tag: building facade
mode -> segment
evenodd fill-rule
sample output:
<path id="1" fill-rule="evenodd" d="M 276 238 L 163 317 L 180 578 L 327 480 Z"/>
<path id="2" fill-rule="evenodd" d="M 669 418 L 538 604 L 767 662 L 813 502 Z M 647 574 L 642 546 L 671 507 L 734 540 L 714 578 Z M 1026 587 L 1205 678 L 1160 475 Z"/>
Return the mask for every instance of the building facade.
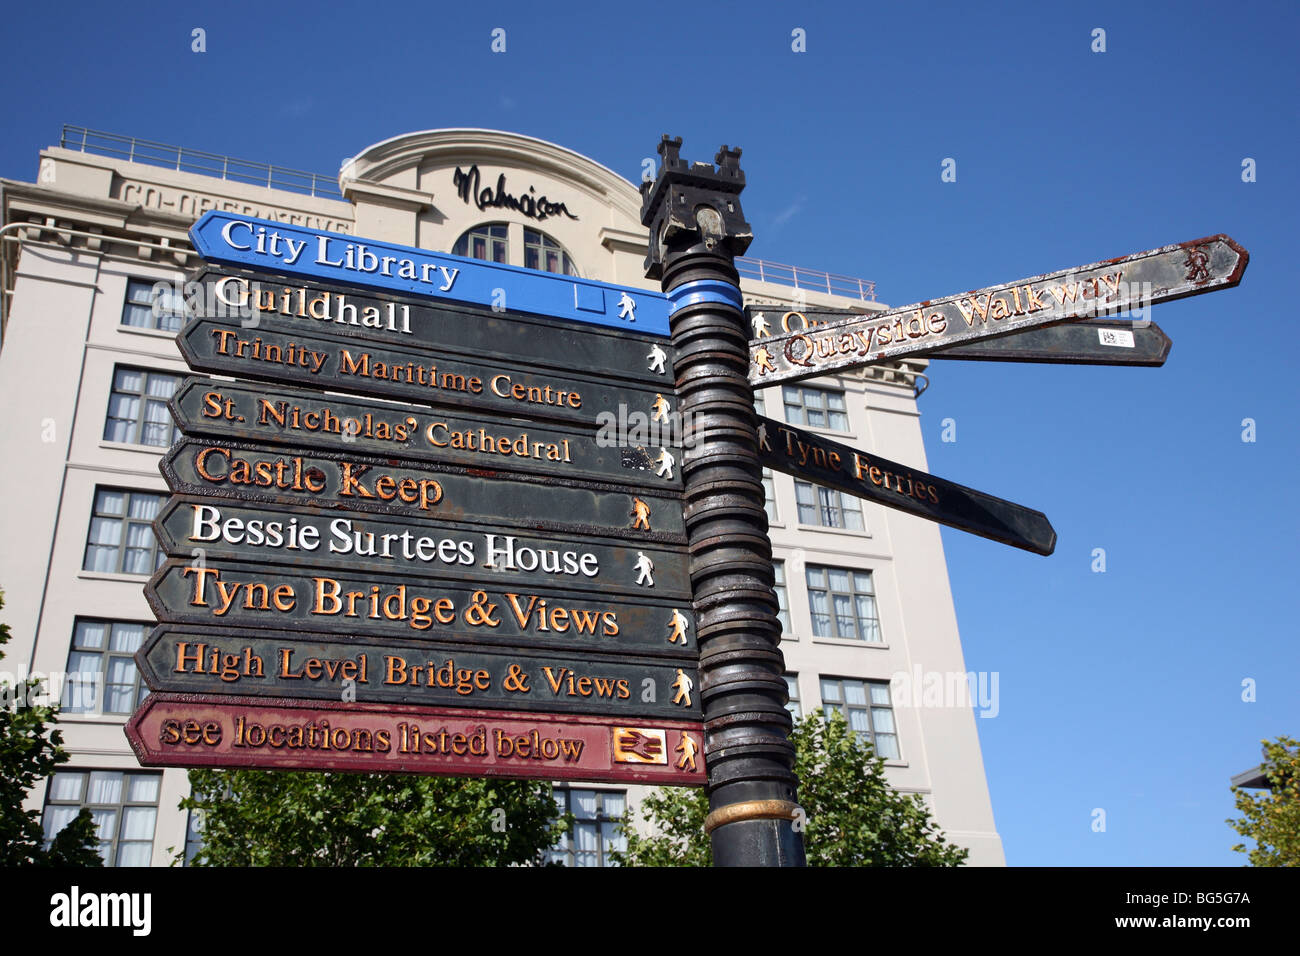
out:
<path id="1" fill-rule="evenodd" d="M 0 279 L 4 300 L 0 364 L 0 397 L 12 413 L 0 439 L 0 499 L 6 543 L 0 558 L 3 616 L 14 636 L 0 670 L 54 676 L 63 705 L 60 725 L 72 760 L 29 797 L 53 834 L 84 805 L 97 817 L 106 861 L 114 865 L 165 865 L 196 836 L 177 804 L 188 792 L 185 771 L 139 768 L 122 725 L 146 693 L 131 656 L 153 624 L 141 587 L 161 560 L 149 524 L 168 495 L 157 463 L 176 436 L 165 402 L 187 371 L 174 342 L 184 311 L 173 287 L 196 262 L 186 231 L 201 213 L 215 209 L 604 281 L 658 289 L 642 275 L 647 242 L 636 185 L 587 157 L 537 139 L 494 130 L 450 129 L 402 135 L 371 146 L 343 165 L 338 180 L 67 127 L 60 145 L 40 151 L 35 182 L 0 180 Z M 893 786 L 923 795 L 949 840 L 969 848 L 971 865 L 1004 864 L 989 799 L 939 531 L 932 523 L 780 474 L 765 475 L 792 712 L 803 714 L 839 709 L 886 761 Z M 762 413 L 919 469 L 926 469 L 917 398 L 926 383 L 924 360 L 910 360 L 756 393 Z M 744 258 L 742 290 L 776 330 L 795 308 L 881 309 L 871 283 Z M 556 857 L 582 866 L 606 863 L 618 822 L 636 811 L 640 789 L 577 785 L 557 788 L 557 798 L 580 822 Z M 923 683 L 949 692 L 921 695 Z"/>

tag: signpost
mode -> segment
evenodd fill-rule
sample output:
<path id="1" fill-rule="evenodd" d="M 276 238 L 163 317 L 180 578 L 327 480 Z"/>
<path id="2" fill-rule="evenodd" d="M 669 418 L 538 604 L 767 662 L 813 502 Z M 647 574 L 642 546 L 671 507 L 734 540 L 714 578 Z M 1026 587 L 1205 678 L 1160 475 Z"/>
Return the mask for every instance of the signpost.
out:
<path id="1" fill-rule="evenodd" d="M 791 425 L 760 417 L 758 428 L 759 457 L 763 465 L 898 510 L 1038 554 L 1049 555 L 1055 550 L 1056 533 L 1044 514 L 845 445 Z"/>
<path id="2" fill-rule="evenodd" d="M 675 468 L 656 468 L 661 448 L 650 443 L 624 448 L 588 429 L 537 422 L 527 424 L 486 414 L 382 404 L 309 391 L 190 378 L 180 386 L 169 401 L 175 421 L 184 434 L 301 447 L 354 450 L 357 454 L 463 467 L 543 475 L 555 479 L 579 478 L 651 488 L 674 489 L 681 487 Z M 677 448 L 669 448 L 673 460 L 680 456 Z"/>
<path id="3" fill-rule="evenodd" d="M 764 466 L 1039 554 L 1052 554 L 1057 535 L 1043 514 L 754 414 L 753 389 L 916 355 L 947 359 L 1161 365 L 1170 347 L 1161 329 L 1094 318 L 1237 285 L 1249 260 L 1245 249 L 1221 235 L 870 315 L 788 311 L 776 336 L 743 310 L 734 261 L 753 239 L 738 200 L 745 183 L 738 151 L 722 147 L 712 164 L 681 161 L 680 140 L 663 137 L 659 178 L 642 186 L 642 221 L 650 231 L 646 276 L 661 280 L 662 294 L 217 212 L 197 221 L 190 236 L 205 264 L 187 288 L 191 318 L 177 338 L 189 367 L 241 380 L 188 379 L 168 405 L 183 434 L 160 465 L 174 496 L 154 522 L 168 558 L 145 588 L 160 623 L 135 658 L 153 693 L 127 725 L 131 743 L 143 765 L 415 772 L 708 786 L 713 854 L 716 865 L 803 865 L 804 859 L 772 558 L 760 474 Z"/>
<path id="4" fill-rule="evenodd" d="M 667 298 L 653 293 L 212 213 L 191 231 L 201 255 L 254 270 L 203 267 L 186 288 L 190 317 L 177 339 L 190 368 L 238 377 L 235 382 L 188 378 L 168 405 L 184 437 L 166 455 L 161 468 L 174 494 L 154 523 L 168 558 L 145 588 L 159 625 L 135 657 L 153 692 L 127 730 L 142 761 L 156 765 L 269 766 L 703 784 L 705 777 L 694 616 L 685 545 L 673 356 L 666 340 Z M 644 440 L 629 438 L 627 424 L 640 424 Z"/>
<path id="5" fill-rule="evenodd" d="M 1159 326 L 1149 321 L 1140 322 L 1117 319 L 1093 319 L 1088 321 L 1059 324 L 917 353 L 931 360 L 952 360 L 1159 367 L 1167 360 L 1172 342 Z M 802 331 L 866 315 L 845 310 L 804 310 L 782 312 L 780 319 L 781 330 Z M 770 332 L 767 309 L 751 308 L 746 311 L 754 328 L 768 328 Z"/>
<path id="6" fill-rule="evenodd" d="M 1218 235 L 1118 258 L 864 316 L 843 319 L 803 331 L 785 333 L 755 342 L 750 348 L 749 380 L 757 388 L 857 368 L 880 361 L 924 354 L 938 348 L 963 345 L 1034 328 L 1136 309 L 1238 285 L 1250 258 L 1246 250 L 1225 235 Z"/>
<path id="7" fill-rule="evenodd" d="M 243 501 L 299 504 L 316 508 L 371 512 L 574 533 L 607 534 L 628 533 L 630 539 L 674 543 L 683 540 L 684 524 L 679 498 L 665 492 L 634 491 L 624 486 L 592 482 L 564 486 L 544 477 L 492 469 L 454 468 L 430 464 L 410 467 L 392 463 L 398 459 L 289 448 L 280 450 L 244 443 L 182 438 L 164 456 L 159 467 L 173 493 L 236 498 Z"/>
<path id="8" fill-rule="evenodd" d="M 355 570 L 412 575 L 433 574 L 448 580 L 476 581 L 490 570 L 495 585 L 520 587 L 536 583 L 539 574 L 562 582 L 567 592 L 643 594 L 682 603 L 692 598 L 683 549 L 642 540 L 630 541 L 621 529 L 611 529 L 606 536 L 593 536 L 588 529 L 569 533 L 582 536 L 580 543 L 524 528 L 500 527 L 499 520 L 486 527 L 465 522 L 439 522 L 414 516 L 343 512 L 324 514 L 317 508 L 174 495 L 154 521 L 159 544 L 166 553 L 223 561 L 277 560 L 322 570 Z M 649 558 L 650 572 L 641 571 L 642 558 Z"/>
<path id="9" fill-rule="evenodd" d="M 678 699 L 667 693 L 650 702 L 638 700 L 647 681 L 669 689 L 681 671 L 694 672 L 674 661 L 646 662 L 557 652 L 487 649 L 468 643 L 413 644 L 363 639 L 288 636 L 268 631 L 166 625 L 155 630 L 141 650 L 142 675 L 159 691 L 187 694 L 235 694 L 339 701 L 350 687 L 358 700 L 434 706 L 474 707 L 570 714 L 625 715 L 625 719 L 699 719 L 699 705 L 692 694 Z"/>
<path id="10" fill-rule="evenodd" d="M 160 694 L 149 696 L 127 725 L 127 735 L 141 765 L 411 773 L 551 779 L 648 784 L 701 785 L 700 728 L 690 721 L 643 720 L 613 726 L 607 718 L 570 716 L 355 702 Z"/>
<path id="11" fill-rule="evenodd" d="M 507 416 L 595 425 L 598 411 L 623 408 L 655 416 L 657 401 L 666 400 L 672 412 L 671 383 L 641 387 L 582 373 L 507 365 L 490 355 L 466 357 L 416 346 L 356 345 L 327 338 L 311 327 L 285 330 L 265 322 L 250 330 L 211 319 L 197 319 L 186 324 L 177 340 L 181 352 L 191 369 L 243 378 L 302 384 L 317 388 L 401 401 L 492 412 Z"/>
<path id="12" fill-rule="evenodd" d="M 266 220 L 210 210 L 190 228 L 190 239 L 201 259 L 279 277 L 290 276 L 307 280 L 320 280 L 389 293 L 540 316 L 667 337 L 669 304 L 666 296 L 645 290 L 510 266 Z"/>
<path id="13" fill-rule="evenodd" d="M 187 306 L 194 317 L 214 319 L 246 329 L 269 327 L 290 331 L 303 330 L 347 344 L 382 343 L 400 346 L 433 347 L 455 355 L 488 354 L 500 361 L 568 371 L 583 369 L 615 375 L 621 380 L 649 385 L 673 384 L 671 358 L 666 351 L 658 362 L 655 347 L 665 341 L 645 320 L 645 309 L 660 297 L 639 289 L 632 310 L 642 309 L 642 321 L 624 321 L 613 327 L 587 323 L 579 335 L 558 334 L 554 318 L 505 310 L 505 303 L 494 309 L 412 295 L 372 291 L 338 283 L 300 277 L 286 278 L 238 269 L 202 269 L 187 286 Z M 467 260 L 477 267 L 484 263 Z"/>

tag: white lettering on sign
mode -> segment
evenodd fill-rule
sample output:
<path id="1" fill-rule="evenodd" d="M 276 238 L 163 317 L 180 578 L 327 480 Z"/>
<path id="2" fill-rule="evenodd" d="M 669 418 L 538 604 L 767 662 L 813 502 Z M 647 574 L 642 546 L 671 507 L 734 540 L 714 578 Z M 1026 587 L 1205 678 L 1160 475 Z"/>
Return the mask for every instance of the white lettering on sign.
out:
<path id="1" fill-rule="evenodd" d="M 1128 348 L 1135 348 L 1135 339 L 1132 331 L 1119 329 L 1097 329 L 1100 344 L 1104 346 L 1112 346 Z"/>

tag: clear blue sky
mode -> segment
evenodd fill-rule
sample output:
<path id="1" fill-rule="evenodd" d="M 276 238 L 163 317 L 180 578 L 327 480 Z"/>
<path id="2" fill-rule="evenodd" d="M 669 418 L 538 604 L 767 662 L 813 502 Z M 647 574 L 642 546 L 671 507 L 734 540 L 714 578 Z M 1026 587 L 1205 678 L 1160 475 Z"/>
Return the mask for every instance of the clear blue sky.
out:
<path id="1" fill-rule="evenodd" d="M 467 4 L 169 4 L 18 4 L 5 12 L 7 93 L 0 176 L 34 180 L 38 154 L 69 123 L 328 174 L 368 144 L 411 130 L 460 126 L 508 129 L 566 145 L 635 180 L 663 131 L 684 137 L 683 157 L 708 160 L 720 143 L 742 146 L 749 184 L 742 202 L 757 235 L 750 254 L 877 280 L 881 301 L 898 305 L 1225 231 L 1253 256 L 1241 287 L 1153 309 L 1175 346 L 1164 369 L 1111 369 L 938 363 L 920 407 L 931 472 L 1045 511 L 1060 534 L 1055 555 L 1039 557 L 945 529 L 944 542 L 968 669 L 1000 673 L 1000 714 L 977 722 L 997 824 L 1011 864 L 1236 865 L 1228 777 L 1257 763 L 1261 738 L 1300 733 L 1300 655 L 1295 622 L 1300 354 L 1294 311 L 1297 250 L 1297 5 L 1288 2 L 741 4 Z M 192 28 L 205 28 L 207 53 L 191 53 Z M 957 182 L 941 183 L 941 161 L 956 159 Z M 506 53 L 489 50 L 494 27 L 506 29 Z M 957 442 L 941 442 L 942 419 L 956 419 Z M 1257 182 L 1241 181 L 1245 157 L 1257 161 Z M 1093 29 L 1105 29 L 1106 53 L 1091 52 Z M 791 51 L 793 29 L 806 30 L 806 53 Z M 1092 572 L 1094 548 L 1106 549 L 1106 573 Z M 1242 419 L 1256 421 L 1257 441 L 1242 442 Z M 1106 832 L 1092 831 L 1093 808 L 1106 810 Z M 1255 680 L 1255 702 L 1241 700 L 1245 679 Z"/>

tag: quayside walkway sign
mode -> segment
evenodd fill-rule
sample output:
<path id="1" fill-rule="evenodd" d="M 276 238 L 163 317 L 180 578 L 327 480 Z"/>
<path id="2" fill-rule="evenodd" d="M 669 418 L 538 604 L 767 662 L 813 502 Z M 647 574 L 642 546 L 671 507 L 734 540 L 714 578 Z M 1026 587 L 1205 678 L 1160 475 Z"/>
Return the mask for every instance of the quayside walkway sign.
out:
<path id="1" fill-rule="evenodd" d="M 1226 235 L 1217 235 L 886 311 L 844 319 L 800 331 L 787 332 L 754 342 L 750 350 L 750 381 L 759 388 L 901 358 L 1098 315 L 1120 313 L 1238 285 L 1249 260 L 1248 252 Z"/>

